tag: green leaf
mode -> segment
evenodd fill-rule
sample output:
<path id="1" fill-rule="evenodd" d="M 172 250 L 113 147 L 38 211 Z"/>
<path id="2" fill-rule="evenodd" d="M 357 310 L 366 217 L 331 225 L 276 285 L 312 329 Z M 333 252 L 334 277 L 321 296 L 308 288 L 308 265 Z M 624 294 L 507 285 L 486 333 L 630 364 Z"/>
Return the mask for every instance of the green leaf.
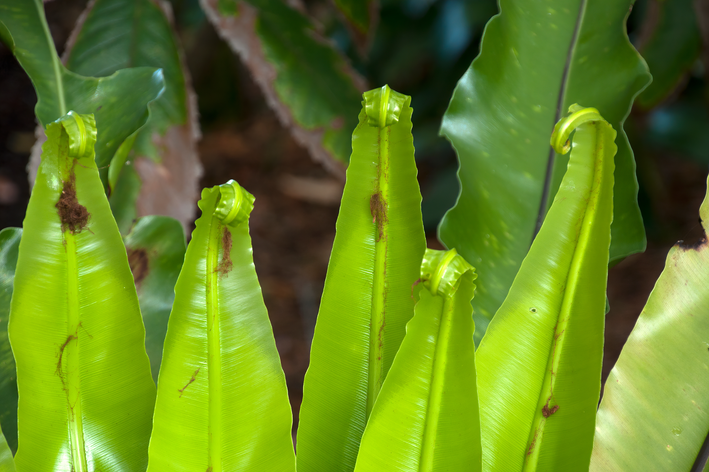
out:
<path id="1" fill-rule="evenodd" d="M 374 37 L 375 28 L 378 21 L 379 6 L 377 0 L 333 0 L 335 5 L 346 19 L 348 28 L 360 54 L 365 55 Z"/>
<path id="2" fill-rule="evenodd" d="M 639 49 L 647 63 L 653 76 L 653 82 L 637 97 L 637 104 L 644 109 L 652 108 L 669 95 L 678 85 L 689 71 L 699 56 L 701 49 L 701 37 L 692 0 L 676 0 L 672 1 L 652 0 L 648 3 L 648 10 L 644 23 L 650 30 L 643 33 L 644 40 Z"/>
<path id="3" fill-rule="evenodd" d="M 181 59 L 180 49 L 171 24 L 171 10 L 169 4 L 161 0 L 98 0 L 90 3 L 75 27 L 64 56 L 66 65 L 71 71 L 88 76 L 105 77 L 123 68 L 143 66 L 161 68 L 165 78 L 165 89 L 161 96 L 150 104 L 150 117 L 145 126 L 125 143 L 120 156 L 123 162 L 113 161 L 110 172 L 112 209 L 121 211 L 124 205 L 137 206 L 137 215 L 160 214 L 175 217 L 186 227 L 192 223 L 195 203 L 198 198 L 198 180 L 202 173 L 196 150 L 196 141 L 199 135 L 194 99 L 186 69 Z M 129 190 L 126 196 L 116 195 L 118 175 L 126 158 L 130 160 L 137 170 L 143 183 L 139 196 Z M 119 207 L 112 202 L 117 199 L 127 200 Z"/>
<path id="4" fill-rule="evenodd" d="M 355 471 L 482 471 L 481 433 L 476 388 L 474 332 L 471 301 L 475 288 L 475 270 L 453 249 L 447 252 L 431 250 L 426 251 L 421 268 L 421 279 L 425 288 L 420 294 L 413 319 L 408 323 L 406 335 L 383 386 L 366 427 L 356 465 Z"/>
<path id="5" fill-rule="evenodd" d="M 646 65 L 630 44 L 625 31 L 625 20 L 632 2 L 628 0 L 519 2 L 500 0 L 501 12 L 488 23 L 482 42 L 481 52 L 458 84 L 443 120 L 441 131 L 452 143 L 460 161 L 461 194 L 455 207 L 449 211 L 439 227 L 440 238 L 447 247 L 456 249 L 477 269 L 481 282 L 473 302 L 476 319 L 476 344 L 480 340 L 489 322 L 504 299 L 556 192 L 568 160 L 550 149 L 548 139 L 561 114 L 573 103 L 593 104 L 618 132 L 615 178 L 611 262 L 645 249 L 644 225 L 636 201 L 637 187 L 633 155 L 622 127 L 634 97 L 650 80 Z"/>
<path id="6" fill-rule="evenodd" d="M 134 278 L 146 332 L 146 350 L 150 360 L 153 378 L 157 381 L 163 350 L 163 345 L 167 329 L 168 320 L 175 296 L 174 289 L 184 259 L 186 248 L 184 231 L 178 221 L 169 217 L 159 216 L 148 216 L 139 219 L 124 239 L 130 267 Z"/>
<path id="7" fill-rule="evenodd" d="M 15 467 L 12 453 L 9 447 L 1 430 L 0 431 L 0 472 L 15 472 Z"/>
<path id="8" fill-rule="evenodd" d="M 298 435 L 298 472 L 350 471 L 354 469 L 360 438 L 382 384 L 405 334 L 405 325 L 414 314 L 414 289 L 425 248 L 425 243 L 413 147 L 410 98 L 385 86 L 365 93 L 362 112 L 352 138 L 353 150 L 337 224 L 337 228 L 313 340 L 310 365 L 305 377 Z"/>
<path id="9" fill-rule="evenodd" d="M 359 85 L 363 81 L 351 69 L 340 53 L 319 35 L 309 18 L 280 0 L 201 0 L 203 8 L 219 33 L 241 57 L 259 85 L 269 104 L 298 141 L 309 150 L 312 157 L 341 175 L 351 153 L 350 138 L 355 127 L 359 101 Z"/>
<path id="10" fill-rule="evenodd" d="M 108 165 L 121 143 L 145 123 L 148 117 L 147 104 L 154 100 L 163 92 L 164 84 L 162 71 L 151 68 L 137 68 L 119 71 L 108 77 L 100 79 L 81 76 L 66 69 L 59 60 L 45 17 L 42 0 L 4 0 L 0 6 L 0 21 L 7 29 L 14 43 L 13 52 L 33 83 L 38 99 L 35 112 L 41 125 L 45 126 L 69 112 L 94 114 L 100 133 L 95 147 L 96 159 L 103 181 L 107 185 Z"/>
<path id="11" fill-rule="evenodd" d="M 705 238 L 694 246 L 675 245 L 668 254 L 666 264 L 633 330 L 608 378 L 598 415 L 591 471 L 644 471 L 649 470 L 694 471 L 693 465 L 709 431 L 709 380 L 706 374 L 709 367 L 709 247 Z M 709 193 L 700 208 L 700 216 L 705 232 L 709 221 Z"/>
<path id="12" fill-rule="evenodd" d="M 26 215 L 14 282 L 9 329 L 10 340 L 17 365 L 19 400 L 18 416 L 19 446 L 15 459 L 18 469 L 75 472 L 94 470 L 136 471 L 145 469 L 155 392 L 144 347 L 145 333 L 125 250 L 102 186 L 94 159 L 95 123 L 92 116 L 70 113 L 58 121 L 48 125 L 41 163 Z"/>
<path id="13" fill-rule="evenodd" d="M 19 245 L 22 232 L 21 228 L 5 228 L 0 233 L 0 429 L 4 432 L 8 445 L 12 451 L 17 451 L 17 391 L 15 362 L 9 342 L 7 330 L 13 287 Z"/>
<path id="14" fill-rule="evenodd" d="M 594 109 L 573 105 L 569 116 L 556 125 L 552 141 L 557 152 L 568 152 L 568 136 L 576 127 L 568 170 L 542 227 L 521 267 L 503 304 L 493 320 L 476 353 L 484 466 L 488 471 L 579 471 L 588 469 L 592 446 L 596 411 L 600 390 L 610 225 L 613 214 L 613 179 L 616 132 Z"/>
<path id="15" fill-rule="evenodd" d="M 175 290 L 175 302 L 170 318 L 159 382 L 153 433 L 151 437 L 149 471 L 295 471 L 295 461 L 291 432 L 292 419 L 284 376 L 254 267 L 248 221 L 254 198 L 233 180 L 224 185 L 203 190 L 199 206 L 203 213 L 197 222 Z"/>

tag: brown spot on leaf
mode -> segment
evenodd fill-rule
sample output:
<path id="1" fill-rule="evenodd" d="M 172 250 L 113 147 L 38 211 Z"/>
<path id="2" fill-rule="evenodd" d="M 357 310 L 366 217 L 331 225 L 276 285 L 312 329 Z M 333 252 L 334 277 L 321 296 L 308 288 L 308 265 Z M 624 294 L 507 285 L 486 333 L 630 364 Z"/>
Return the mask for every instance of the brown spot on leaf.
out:
<path id="1" fill-rule="evenodd" d="M 127 248 L 129 266 L 133 275 L 136 286 L 138 286 L 147 276 L 149 272 L 149 260 L 147 251 L 142 248 Z"/>
<path id="2" fill-rule="evenodd" d="M 233 266 L 231 259 L 230 254 L 232 247 L 232 237 L 231 233 L 225 225 L 222 240 L 222 257 L 221 261 L 218 265 L 217 270 L 221 276 L 225 276 L 232 270 Z"/>
<path id="3" fill-rule="evenodd" d="M 64 182 L 62 191 L 59 199 L 55 206 L 60 217 L 62 230 L 65 231 L 69 230 L 73 233 L 79 233 L 87 226 L 90 214 L 86 208 L 78 202 L 75 185 L 75 175 L 72 168 L 70 179 Z"/>
<path id="4" fill-rule="evenodd" d="M 178 389 L 178 390 L 180 393 L 179 397 L 181 398 L 184 391 L 188 386 L 196 380 L 196 376 L 197 376 L 200 370 L 200 368 L 198 368 L 193 374 L 192 376 L 188 382 L 182 389 Z"/>
<path id="5" fill-rule="evenodd" d="M 373 218 L 373 223 L 376 223 L 377 229 L 377 233 L 376 240 L 377 242 L 381 240 L 383 233 L 383 226 L 388 220 L 387 215 L 386 202 L 379 191 L 371 196 L 370 201 L 370 211 Z"/>
<path id="6" fill-rule="evenodd" d="M 542 415 L 546 418 L 550 417 L 552 415 L 558 411 L 559 407 L 558 405 L 554 405 L 553 407 L 549 408 L 548 402 L 544 405 L 542 409 Z"/>

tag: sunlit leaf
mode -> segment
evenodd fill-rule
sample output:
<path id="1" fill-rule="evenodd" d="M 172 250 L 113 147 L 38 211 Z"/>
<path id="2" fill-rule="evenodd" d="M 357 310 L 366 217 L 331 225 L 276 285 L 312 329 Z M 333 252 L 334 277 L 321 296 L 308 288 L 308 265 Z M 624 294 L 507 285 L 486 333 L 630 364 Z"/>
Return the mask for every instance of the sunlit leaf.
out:
<path id="1" fill-rule="evenodd" d="M 145 333 L 125 249 L 108 204 L 95 162 L 96 127 L 92 116 L 70 113 L 57 122 L 49 124 L 40 167 L 24 221 L 15 276 L 9 327 L 10 340 L 17 365 L 19 446 L 15 459 L 18 470 L 69 472 L 95 470 L 136 471 L 145 469 L 155 392 L 144 344 Z"/>
<path id="2" fill-rule="evenodd" d="M 610 226 L 613 214 L 613 159 L 616 152 L 615 131 L 593 108 L 583 109 L 574 104 L 570 115 L 557 124 L 552 140 L 555 150 L 565 152 L 571 147 L 566 140 L 576 127 L 568 169 L 542 227 L 520 269 L 504 302 L 492 322 L 476 354 L 484 468 L 490 471 L 579 471 L 588 469 L 593 441 L 596 410 L 600 389 Z"/>
<path id="3" fill-rule="evenodd" d="M 149 471 L 295 471 L 295 461 L 291 432 L 292 419 L 284 375 L 254 267 L 248 221 L 254 198 L 235 182 L 231 181 L 221 186 L 204 190 L 199 204 L 202 214 L 196 225 L 175 290 L 176 298 L 169 322 L 163 360 L 158 383 L 158 395 L 150 446 Z"/>
<path id="4" fill-rule="evenodd" d="M 305 377 L 298 435 L 298 468 L 299 472 L 353 471 L 362 432 L 382 384 L 405 334 L 405 325 L 414 314 L 414 284 L 418 277 L 425 244 L 421 213 L 421 198 L 417 181 L 413 147 L 410 98 L 385 87 L 364 93 L 364 105 L 352 138 L 353 150 L 337 224 L 337 230 L 330 260 L 312 345 L 310 366 Z"/>
<path id="5" fill-rule="evenodd" d="M 694 246 L 675 245 L 668 254 L 664 271 L 660 276 L 634 328 L 606 382 L 597 420 L 591 470 L 595 472 L 664 470 L 682 472 L 702 470 L 706 457 L 699 465 L 695 463 L 709 433 L 709 297 L 709 247 L 705 238 Z M 709 221 L 709 193 L 700 208 L 700 215 L 705 232 Z"/>
<path id="6" fill-rule="evenodd" d="M 378 471 L 482 471 L 482 459 L 480 425 L 476 387 L 474 332 L 471 302 L 474 292 L 475 270 L 454 249 L 447 252 L 427 250 L 421 268 L 421 279 L 425 288 L 421 290 L 420 299 L 415 308 L 415 316 L 407 325 L 407 332 L 376 402 L 363 436 L 355 470 L 359 472 Z"/>
<path id="7" fill-rule="evenodd" d="M 15 472 L 15 467 L 12 453 L 9 447 L 1 430 L 0 431 L 0 472 Z"/>

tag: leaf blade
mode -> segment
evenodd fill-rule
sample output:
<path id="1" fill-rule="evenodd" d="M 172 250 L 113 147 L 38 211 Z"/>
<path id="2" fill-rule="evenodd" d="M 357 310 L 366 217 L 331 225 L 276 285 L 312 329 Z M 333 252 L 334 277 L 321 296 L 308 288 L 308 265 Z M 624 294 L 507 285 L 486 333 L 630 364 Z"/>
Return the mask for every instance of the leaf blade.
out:
<path id="1" fill-rule="evenodd" d="M 575 134 L 569 168 L 549 213 L 505 300 L 476 353 L 484 461 L 486 470 L 521 470 L 528 471 L 583 470 L 589 466 L 596 408 L 600 388 L 607 261 L 612 214 L 613 164 L 615 131 L 594 110 L 577 107 L 574 114 L 557 125 L 555 135 L 562 132 L 566 124 L 579 125 L 572 120 L 579 115 L 590 121 L 580 125 Z M 564 144 L 570 130 L 558 141 Z"/>
<path id="2" fill-rule="evenodd" d="M 425 245 L 413 148 L 410 98 L 392 91 L 386 86 L 366 93 L 364 106 L 352 139 L 353 150 L 333 247 L 311 350 L 311 363 L 305 378 L 298 437 L 298 469 L 302 472 L 326 470 L 349 471 L 354 469 L 359 442 L 376 396 L 405 333 L 405 324 L 413 315 L 413 285 L 417 278 Z"/>
<path id="3" fill-rule="evenodd" d="M 203 213 L 197 222 L 175 290 L 176 296 L 169 323 L 159 381 L 153 433 L 151 437 L 149 471 L 158 470 L 200 471 L 209 470 L 295 470 L 295 459 L 291 436 L 291 416 L 284 376 L 253 263 L 248 225 L 248 216 L 254 203 L 244 195 L 240 209 L 238 195 L 246 192 L 231 181 L 223 186 L 203 190 L 200 205 Z M 226 218 L 232 206 L 241 214 L 233 223 Z"/>
<path id="4" fill-rule="evenodd" d="M 633 99 L 649 80 L 646 66 L 625 35 L 624 22 L 631 2 L 587 2 L 583 1 L 528 4 L 503 0 L 500 4 L 501 12 L 488 23 L 482 42 L 481 53 L 458 83 L 440 129 L 453 146 L 460 162 L 461 193 L 455 206 L 446 214 L 439 227 L 439 237 L 447 247 L 454 247 L 475 266 L 485 284 L 481 284 L 473 301 L 476 324 L 476 343 L 480 342 L 487 326 L 504 299 L 556 192 L 566 167 L 567 159 L 552 151 L 547 140 L 561 112 L 574 103 L 593 104 L 619 133 L 615 194 L 616 202 L 611 261 L 642 250 L 646 242 L 636 201 L 637 189 L 632 154 L 622 127 Z"/>

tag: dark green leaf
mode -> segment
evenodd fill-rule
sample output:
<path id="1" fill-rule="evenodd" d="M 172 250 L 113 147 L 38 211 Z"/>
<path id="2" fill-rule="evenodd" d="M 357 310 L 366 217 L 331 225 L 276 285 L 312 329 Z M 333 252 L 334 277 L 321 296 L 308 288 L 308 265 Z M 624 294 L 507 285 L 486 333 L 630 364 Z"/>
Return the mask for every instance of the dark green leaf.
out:
<path id="1" fill-rule="evenodd" d="M 146 332 L 146 350 L 151 362 L 152 377 L 157 381 L 169 316 L 173 305 L 175 284 L 178 278 L 185 254 L 185 236 L 182 227 L 178 221 L 165 216 L 148 216 L 139 219 L 124 240 L 131 269 L 135 282 Z"/>
<path id="2" fill-rule="evenodd" d="M 281 0 L 202 0 L 203 8 L 219 33 L 242 58 L 282 122 L 290 128 L 295 138 L 308 149 L 313 158 L 341 175 L 351 153 L 350 138 L 355 127 L 360 98 L 358 90 L 362 81 L 350 68 L 347 62 L 333 46 L 319 36 L 310 19 Z"/>
<path id="3" fill-rule="evenodd" d="M 137 215 L 160 214 L 176 217 L 186 227 L 192 223 L 195 202 L 198 197 L 198 181 L 202 171 L 196 151 L 196 140 L 199 134 L 194 101 L 186 70 L 182 62 L 178 43 L 172 29 L 170 5 L 162 0 L 97 0 L 89 4 L 76 26 L 64 57 L 66 66 L 74 72 L 88 76 L 105 77 L 123 68 L 143 66 L 161 68 L 165 79 L 165 89 L 162 95 L 150 105 L 150 119 L 136 135 L 121 155 L 123 162 L 112 161 L 110 184 L 113 210 L 122 210 L 126 204 L 137 208 Z M 115 186 L 121 168 L 126 159 L 130 160 L 143 182 L 138 196 L 131 190 L 124 196 Z M 115 201 L 125 200 L 119 209 Z"/>
<path id="4" fill-rule="evenodd" d="M 489 321 L 502 303 L 556 192 L 567 165 L 567 158 L 553 152 L 548 141 L 554 125 L 570 104 L 579 103 L 595 107 L 618 132 L 615 178 L 611 257 L 612 262 L 644 249 L 645 241 L 642 221 L 636 200 L 637 186 L 633 156 L 622 126 L 634 97 L 650 80 L 646 65 L 628 41 L 624 25 L 632 1 L 626 0 L 519 2 L 500 0 L 501 13 L 488 22 L 482 42 L 481 53 L 458 84 L 440 130 L 452 142 L 460 161 L 461 195 L 456 205 L 446 216 L 439 227 L 440 237 L 446 246 L 457 249 L 477 270 L 481 281 L 473 303 L 476 316 L 476 343 L 480 340 Z"/>
<path id="5" fill-rule="evenodd" d="M 9 342 L 7 330 L 13 287 L 19 245 L 22 232 L 21 228 L 5 228 L 0 233 L 0 427 L 12 451 L 17 451 L 17 391 L 15 362 Z"/>
<path id="6" fill-rule="evenodd" d="M 1 430 L 0 431 L 0 472 L 15 472 L 15 467 L 12 453 L 9 447 Z"/>
<path id="7" fill-rule="evenodd" d="M 335 4 L 347 21 L 347 25 L 358 49 L 362 55 L 365 55 L 367 50 L 373 39 L 376 25 L 378 21 L 379 6 L 377 0 L 333 0 Z"/>
<path id="8" fill-rule="evenodd" d="M 100 130 L 95 148 L 97 163 L 105 186 L 107 184 L 108 166 L 113 156 L 123 141 L 146 122 L 148 115 L 147 104 L 156 99 L 164 88 L 163 72 L 152 68 L 138 68 L 119 71 L 109 77 L 100 79 L 78 75 L 66 69 L 59 60 L 47 25 L 41 0 L 5 0 L 0 5 L 0 20 L 12 36 L 14 44 L 13 52 L 33 83 L 38 99 L 35 111 L 41 125 L 45 126 L 72 110 L 77 113 L 94 114 Z"/>
<path id="9" fill-rule="evenodd" d="M 649 0 L 648 5 L 648 11 L 644 22 L 650 31 L 643 32 L 643 42 L 639 49 L 646 61 L 653 76 L 653 81 L 637 98 L 638 105 L 646 109 L 652 108 L 669 95 L 677 86 L 696 61 L 701 50 L 701 37 L 692 0 Z"/>

